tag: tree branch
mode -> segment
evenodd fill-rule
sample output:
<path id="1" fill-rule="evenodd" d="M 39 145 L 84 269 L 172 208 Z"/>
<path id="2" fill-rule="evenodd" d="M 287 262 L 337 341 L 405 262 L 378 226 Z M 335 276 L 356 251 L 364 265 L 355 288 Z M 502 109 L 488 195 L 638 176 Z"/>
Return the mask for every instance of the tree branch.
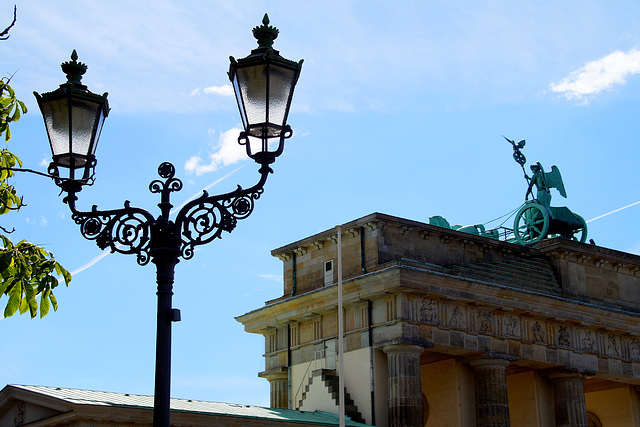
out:
<path id="1" fill-rule="evenodd" d="M 6 40 L 11 36 L 8 34 L 10 29 L 15 25 L 17 18 L 17 6 L 14 5 L 14 14 L 12 23 L 7 27 L 0 33 L 0 40 Z"/>

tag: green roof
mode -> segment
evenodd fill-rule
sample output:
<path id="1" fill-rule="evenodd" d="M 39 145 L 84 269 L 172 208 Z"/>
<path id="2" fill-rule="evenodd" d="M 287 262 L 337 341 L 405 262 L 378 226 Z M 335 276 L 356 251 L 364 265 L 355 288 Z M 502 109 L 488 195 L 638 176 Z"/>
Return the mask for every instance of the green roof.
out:
<path id="1" fill-rule="evenodd" d="M 322 411 L 298 411 L 294 410 L 270 408 L 248 405 L 213 402 L 171 398 L 171 412 L 184 412 L 259 419 L 307 424 L 328 425 L 339 425 L 338 415 Z M 40 386 L 11 385 L 9 386 L 62 400 L 71 404 L 80 405 L 93 405 L 153 409 L 153 396 L 94 391 Z M 351 426 L 366 426 L 368 425 L 352 421 L 347 416 L 346 425 Z"/>

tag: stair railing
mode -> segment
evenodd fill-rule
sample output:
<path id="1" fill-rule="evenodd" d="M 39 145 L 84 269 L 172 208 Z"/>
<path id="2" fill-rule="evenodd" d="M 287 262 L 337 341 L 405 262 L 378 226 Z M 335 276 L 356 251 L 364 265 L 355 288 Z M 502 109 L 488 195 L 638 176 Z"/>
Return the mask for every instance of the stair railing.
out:
<path id="1" fill-rule="evenodd" d="M 324 369 L 326 366 L 326 361 L 330 354 L 333 354 L 333 357 L 337 357 L 336 351 L 327 350 L 326 348 L 324 349 L 315 351 L 312 358 L 309 362 L 306 369 L 299 386 L 294 396 L 293 403 L 294 409 L 299 409 L 301 405 L 299 397 L 304 386 L 309 384 L 313 371 L 320 369 Z M 311 368 L 313 364 L 313 370 Z"/>

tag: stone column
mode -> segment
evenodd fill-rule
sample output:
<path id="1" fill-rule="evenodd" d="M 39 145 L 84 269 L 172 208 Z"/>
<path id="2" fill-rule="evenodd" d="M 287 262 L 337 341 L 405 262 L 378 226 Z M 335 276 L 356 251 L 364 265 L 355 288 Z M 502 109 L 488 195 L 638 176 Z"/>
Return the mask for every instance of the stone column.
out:
<path id="1" fill-rule="evenodd" d="M 288 371 L 283 371 L 272 373 L 265 375 L 270 384 L 270 407 L 272 408 L 289 409 L 289 395 L 288 391 L 289 385 Z"/>
<path id="2" fill-rule="evenodd" d="M 424 350 L 422 346 L 405 344 L 397 344 L 383 347 L 388 359 L 388 415 L 389 427 L 420 427 L 424 426 L 423 417 L 423 409 L 420 364 L 420 355 Z"/>
<path id="3" fill-rule="evenodd" d="M 560 371 L 547 374 L 553 385 L 554 391 L 555 421 L 557 427 L 588 427 L 588 421 L 584 391 L 584 375 L 576 372 Z"/>
<path id="4" fill-rule="evenodd" d="M 500 358 L 482 358 L 471 361 L 470 365 L 474 368 L 475 374 L 476 423 L 477 427 L 506 427 L 510 426 L 506 377 L 505 371 L 510 361 Z"/>

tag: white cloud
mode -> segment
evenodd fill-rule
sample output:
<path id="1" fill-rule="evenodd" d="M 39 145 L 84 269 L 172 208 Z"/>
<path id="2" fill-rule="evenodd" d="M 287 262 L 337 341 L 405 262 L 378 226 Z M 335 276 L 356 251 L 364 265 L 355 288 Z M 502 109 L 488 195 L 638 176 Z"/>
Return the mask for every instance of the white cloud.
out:
<path id="1" fill-rule="evenodd" d="M 202 92 L 206 95 L 231 96 L 235 95 L 231 85 L 223 85 L 221 86 L 210 86 L 203 89 Z M 198 87 L 190 92 L 190 96 L 197 96 L 201 95 L 201 91 Z"/>
<path id="2" fill-rule="evenodd" d="M 556 83 L 551 84 L 549 90 L 560 94 L 569 100 L 576 100 L 584 102 L 588 102 L 587 97 L 608 89 L 616 85 L 625 84 L 628 76 L 640 73 L 640 51 L 633 49 L 627 52 L 616 51 L 600 59 L 590 62 L 583 67 L 570 73 L 567 77 Z"/>
<path id="3" fill-rule="evenodd" d="M 233 88 L 229 85 L 225 85 L 221 86 L 211 86 L 203 89 L 204 94 L 212 94 L 224 96 L 233 96 L 234 94 Z"/>
<path id="4" fill-rule="evenodd" d="M 218 146 L 214 147 L 215 151 L 208 154 L 208 159 L 204 160 L 200 155 L 193 156 L 186 161 L 185 168 L 188 173 L 194 173 L 199 176 L 217 170 L 219 167 L 234 164 L 242 160 L 248 159 L 245 148 L 238 143 L 238 136 L 241 130 L 238 128 L 233 128 L 220 134 Z"/>
<path id="5" fill-rule="evenodd" d="M 259 274 L 258 276 L 262 278 L 263 278 L 278 282 L 282 282 L 283 278 L 283 276 L 282 275 L 266 274 Z"/>

